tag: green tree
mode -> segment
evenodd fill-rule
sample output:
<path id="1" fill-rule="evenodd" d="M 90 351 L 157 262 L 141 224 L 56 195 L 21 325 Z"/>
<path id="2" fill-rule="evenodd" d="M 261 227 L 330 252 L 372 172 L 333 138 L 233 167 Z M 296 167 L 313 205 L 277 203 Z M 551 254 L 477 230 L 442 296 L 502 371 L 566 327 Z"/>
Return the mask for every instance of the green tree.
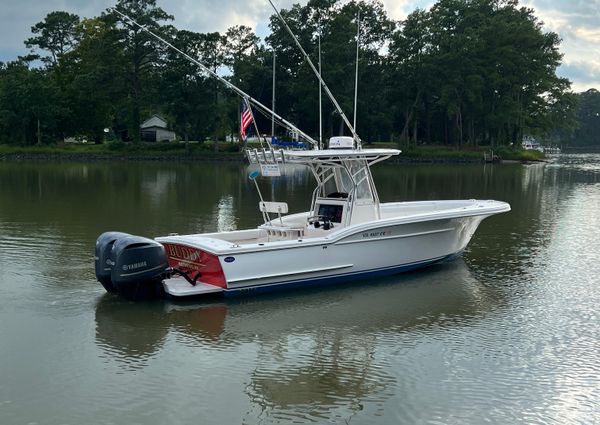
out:
<path id="1" fill-rule="evenodd" d="M 407 16 L 401 27 L 392 35 L 389 50 L 387 76 L 387 93 L 394 122 L 397 128 L 401 128 L 400 135 L 400 143 L 410 140 L 409 133 L 412 126 L 415 144 L 418 137 L 417 125 L 418 121 L 417 115 L 421 105 L 425 106 L 427 126 L 427 141 L 430 141 L 430 131 L 431 116 L 426 106 L 429 89 L 431 85 L 430 80 L 436 75 L 431 71 L 429 21 L 429 14 L 419 8 Z"/>
<path id="2" fill-rule="evenodd" d="M 136 142 L 140 142 L 140 135 L 141 113 L 144 106 L 153 103 L 152 83 L 159 59 L 164 50 L 164 46 L 160 45 L 152 36 L 120 15 L 109 9 L 107 19 L 115 21 L 120 31 L 120 40 L 125 61 L 125 74 L 127 78 L 128 88 L 129 136 Z M 166 30 L 159 22 L 171 20 L 174 18 L 156 5 L 156 0 L 119 0 L 115 8 L 149 30 L 156 33 L 161 34 Z"/>
<path id="3" fill-rule="evenodd" d="M 123 72 L 125 60 L 119 44 L 119 38 L 113 22 L 105 18 L 83 19 L 77 29 L 80 42 L 75 49 L 65 56 L 65 74 L 69 81 L 67 94 L 72 112 L 73 119 L 70 128 L 71 135 L 85 135 L 100 144 L 104 137 L 104 129 L 112 126 L 117 118 L 117 110 L 123 106 L 127 88 L 124 83 Z"/>
<path id="4" fill-rule="evenodd" d="M 569 142 L 573 137 L 579 125 L 579 121 L 577 116 L 578 104 L 578 96 L 571 92 L 563 92 L 559 88 L 554 95 L 550 95 L 552 100 L 549 106 L 549 111 L 544 114 L 544 119 L 548 122 L 543 126 L 548 128 L 544 135 L 547 141 L 551 144 L 560 146 Z"/>
<path id="5" fill-rule="evenodd" d="M 47 70 L 44 76 L 52 79 L 52 84 L 58 88 L 58 93 L 55 99 L 57 111 L 61 114 L 55 116 L 60 140 L 70 131 L 71 125 L 76 119 L 72 113 L 71 107 L 72 103 L 68 96 L 68 83 L 65 79 L 66 58 L 77 46 L 79 42 L 79 36 L 78 27 L 80 19 L 77 15 L 62 11 L 57 11 L 48 13 L 44 20 L 31 27 L 31 32 L 36 35 L 24 41 L 27 47 L 40 50 L 40 54 L 28 55 L 27 60 L 41 59 Z"/>
<path id="6" fill-rule="evenodd" d="M 59 121 L 64 112 L 60 106 L 59 90 L 53 79 L 48 76 L 48 71 L 43 69 L 30 69 L 25 62 L 16 61 L 0 65 L 0 138 L 4 143 L 13 144 L 29 145 L 53 142 L 61 133 L 59 126 Z"/>
<path id="7" fill-rule="evenodd" d="M 226 59 L 225 49 L 226 39 L 218 32 L 207 33 L 199 34 L 198 55 L 201 62 L 215 73 L 219 70 L 219 68 L 225 65 Z M 211 114 L 209 115 L 213 121 L 212 127 L 213 131 L 214 148 L 217 150 L 218 146 L 217 142 L 222 136 L 224 124 L 223 119 L 225 115 L 223 98 L 221 94 L 223 87 L 216 79 L 213 78 L 208 81 L 212 87 L 211 106 Z"/>
<path id="8" fill-rule="evenodd" d="M 161 76 L 160 91 L 164 109 L 174 121 L 174 127 L 177 132 L 183 135 L 185 141 L 192 139 L 203 140 L 213 131 L 215 122 L 212 109 L 212 102 L 207 102 L 206 99 L 212 99 L 214 93 L 213 88 L 213 83 L 203 74 L 198 66 L 194 64 L 177 52 L 171 50 L 166 53 L 164 70 Z M 174 41 L 175 46 L 192 57 L 201 60 L 203 53 L 203 36 L 198 33 L 183 30 L 175 32 Z"/>
<path id="9" fill-rule="evenodd" d="M 238 87 L 247 92 L 253 92 L 258 100 L 267 105 L 271 104 L 271 99 L 265 99 L 271 95 L 271 85 L 264 84 L 267 77 L 272 75 L 271 67 L 266 65 L 271 64 L 272 54 L 259 44 L 261 40 L 248 26 L 235 26 L 230 28 L 225 32 L 224 57 L 224 63 L 228 68 L 230 75 L 229 80 Z M 223 92 L 221 115 L 221 124 L 222 132 L 232 136 L 238 132 L 240 101 L 239 97 L 230 92 Z M 260 76 L 261 81 L 254 80 L 255 76 Z M 262 120 L 260 116 L 254 116 L 258 121 Z M 266 128 L 264 122 L 258 128 Z M 255 90 L 260 86 L 260 91 Z"/>
<path id="10" fill-rule="evenodd" d="M 577 146 L 600 146 L 600 92 L 595 89 L 589 89 L 588 91 L 578 94 L 577 119 L 579 126 L 574 133 L 571 140 L 571 144 Z"/>
<path id="11" fill-rule="evenodd" d="M 223 63 L 229 67 L 231 72 L 235 72 L 235 64 L 242 60 L 247 60 L 252 54 L 256 53 L 260 39 L 249 27 L 241 25 L 231 27 L 226 31 L 223 43 Z"/>
<path id="12" fill-rule="evenodd" d="M 28 48 L 36 48 L 49 53 L 49 56 L 40 56 L 41 60 L 49 66 L 56 66 L 60 62 L 61 58 L 75 47 L 78 42 L 78 33 L 77 28 L 80 19 L 77 15 L 62 11 L 56 11 L 48 14 L 43 21 L 36 24 L 31 28 L 31 32 L 37 35 L 26 40 L 25 43 Z"/>
<path id="13" fill-rule="evenodd" d="M 397 94 L 404 119 L 397 120 L 403 125 L 401 134 L 406 138 L 410 126 L 416 142 L 419 129 L 425 128 L 426 140 L 434 139 L 459 146 L 464 143 L 475 144 L 519 143 L 525 130 L 534 128 L 539 132 L 548 132 L 552 125 L 547 115 L 569 89 L 568 81 L 556 77 L 556 69 L 562 60 L 558 48 L 560 40 L 555 33 L 543 31 L 542 23 L 534 16 L 532 9 L 519 8 L 517 0 L 438 0 L 428 12 L 418 11 L 410 15 L 393 36 L 389 56 L 392 76 L 403 79 L 407 89 L 391 90 Z"/>

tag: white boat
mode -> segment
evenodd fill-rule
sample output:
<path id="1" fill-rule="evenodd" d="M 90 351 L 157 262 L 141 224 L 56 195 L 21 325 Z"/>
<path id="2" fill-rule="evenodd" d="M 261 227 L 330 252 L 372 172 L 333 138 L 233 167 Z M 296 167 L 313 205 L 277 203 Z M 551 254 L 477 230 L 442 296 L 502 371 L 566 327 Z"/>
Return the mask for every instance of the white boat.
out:
<path id="1" fill-rule="evenodd" d="M 531 136 L 524 136 L 522 142 L 522 148 L 526 150 L 536 150 L 540 152 L 544 152 L 544 148 L 536 139 Z"/>
<path id="2" fill-rule="evenodd" d="M 173 235 L 158 237 L 154 240 L 108 231 L 99 237 L 96 246 L 96 276 L 106 289 L 134 298 L 165 294 L 176 298 L 211 295 L 225 295 L 267 291 L 286 287 L 313 286 L 397 273 L 425 266 L 457 256 L 464 250 L 482 220 L 492 215 L 509 211 L 509 203 L 491 200 L 450 200 L 380 203 L 370 166 L 401 153 L 395 149 L 363 149 L 358 137 L 342 111 L 338 109 L 352 133 L 353 137 L 334 137 L 330 139 L 328 149 L 274 151 L 271 147 L 260 154 L 249 155 L 249 161 L 259 163 L 265 175 L 277 175 L 278 162 L 304 165 L 310 169 L 316 180 L 316 185 L 305 211 L 289 213 L 287 203 L 274 200 L 267 202 L 261 196 L 258 205 L 265 222 L 252 229 L 188 235 Z M 224 83 L 259 107 L 265 107 L 229 83 Z M 280 120 L 314 145 L 318 144 L 287 121 Z M 328 95 L 329 90 L 318 76 Z"/>
<path id="3" fill-rule="evenodd" d="M 545 154 L 550 154 L 552 155 L 561 153 L 561 149 L 556 146 L 544 146 L 539 143 L 536 139 L 531 136 L 524 136 L 522 143 L 522 148 L 526 150 L 536 150 Z"/>
<path id="4" fill-rule="evenodd" d="M 492 215 L 509 211 L 508 203 L 491 200 L 450 200 L 380 203 L 370 169 L 373 164 L 401 152 L 393 149 L 350 149 L 344 147 L 336 149 L 283 152 L 286 162 L 308 166 L 317 180 L 309 208 L 305 211 L 289 214 L 286 202 L 258 201 L 258 206 L 265 216 L 265 222 L 252 229 L 188 235 L 171 235 L 156 238 L 154 242 L 129 236 L 113 238 L 113 257 L 118 257 L 120 252 L 131 253 L 122 260 L 115 258 L 111 260 L 117 267 L 117 277 L 113 272 L 113 290 L 135 298 L 142 294 L 161 292 L 177 298 L 213 294 L 227 295 L 271 290 L 284 287 L 318 285 L 393 274 L 425 266 L 457 256 L 464 250 L 482 220 Z M 351 137 L 336 139 L 338 145 L 353 143 Z"/>

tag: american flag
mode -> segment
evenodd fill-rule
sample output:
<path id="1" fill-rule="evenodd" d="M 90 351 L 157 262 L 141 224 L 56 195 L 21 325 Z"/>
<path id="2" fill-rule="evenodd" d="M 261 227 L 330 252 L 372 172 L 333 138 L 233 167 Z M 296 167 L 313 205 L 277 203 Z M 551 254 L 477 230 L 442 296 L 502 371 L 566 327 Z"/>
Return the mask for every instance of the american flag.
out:
<path id="1" fill-rule="evenodd" d="M 247 136 L 246 130 L 252 122 L 253 120 L 252 114 L 250 108 L 248 101 L 245 98 L 242 104 L 241 118 L 240 127 L 240 134 L 241 138 L 245 141 Z"/>

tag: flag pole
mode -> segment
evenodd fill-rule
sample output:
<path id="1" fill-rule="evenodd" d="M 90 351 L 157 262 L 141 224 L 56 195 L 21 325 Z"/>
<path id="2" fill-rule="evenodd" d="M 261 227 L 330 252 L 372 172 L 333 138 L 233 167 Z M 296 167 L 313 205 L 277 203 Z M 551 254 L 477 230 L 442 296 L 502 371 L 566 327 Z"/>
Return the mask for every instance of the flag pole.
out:
<path id="1" fill-rule="evenodd" d="M 256 135 L 258 138 L 261 145 L 261 148 L 264 148 L 262 140 L 257 124 L 251 107 L 248 98 L 244 98 L 244 100 L 251 116 L 252 121 L 255 129 Z M 272 148 L 270 143 L 265 137 L 265 140 L 270 150 L 272 150 Z"/>

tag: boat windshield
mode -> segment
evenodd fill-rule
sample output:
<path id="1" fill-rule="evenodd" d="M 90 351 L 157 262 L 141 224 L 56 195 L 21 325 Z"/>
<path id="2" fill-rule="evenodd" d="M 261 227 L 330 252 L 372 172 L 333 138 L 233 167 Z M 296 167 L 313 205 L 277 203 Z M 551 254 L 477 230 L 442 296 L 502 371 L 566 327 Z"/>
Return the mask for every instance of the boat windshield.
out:
<path id="1" fill-rule="evenodd" d="M 338 198 L 347 198 L 351 206 L 355 204 L 364 205 L 374 205 L 378 207 L 379 201 L 369 167 L 378 162 L 400 153 L 397 149 L 368 149 L 362 150 L 340 149 L 330 149 L 328 150 L 289 151 L 283 151 L 283 156 L 287 162 L 303 164 L 311 168 L 318 184 L 313 194 L 312 206 L 314 210 L 317 197 Z"/>
<path id="2" fill-rule="evenodd" d="M 339 166 L 330 168 L 323 172 L 320 192 L 321 196 L 330 197 L 346 197 L 350 196 L 356 201 L 363 203 L 370 203 L 374 201 L 371 185 L 369 183 L 369 175 L 365 163 L 354 161 L 348 161 Z"/>
<path id="3" fill-rule="evenodd" d="M 339 192 L 354 193 L 354 200 L 365 202 L 363 201 L 373 202 L 373 197 L 371 187 L 369 183 L 366 163 L 357 161 L 347 161 L 344 168 L 337 168 L 335 171 L 336 183 Z"/>

